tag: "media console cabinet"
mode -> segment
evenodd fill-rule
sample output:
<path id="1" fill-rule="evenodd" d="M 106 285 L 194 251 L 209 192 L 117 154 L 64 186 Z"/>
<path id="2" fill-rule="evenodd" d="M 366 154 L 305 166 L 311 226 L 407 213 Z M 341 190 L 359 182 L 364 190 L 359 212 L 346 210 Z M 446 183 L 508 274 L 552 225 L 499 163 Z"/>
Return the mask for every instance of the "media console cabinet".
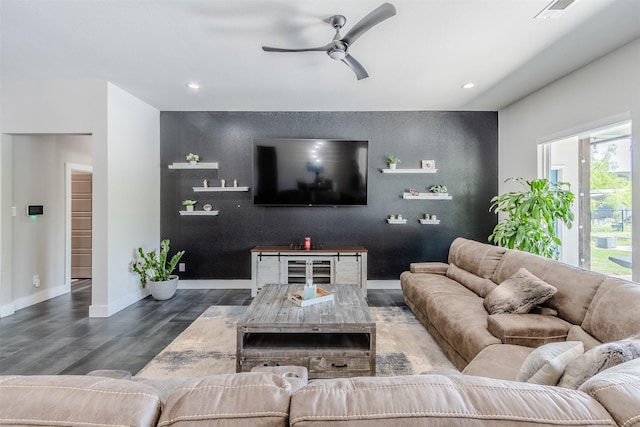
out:
<path id="1" fill-rule="evenodd" d="M 360 246 L 330 246 L 319 249 L 306 250 L 302 249 L 292 249 L 287 246 L 258 246 L 251 250 L 252 297 L 255 297 L 262 286 L 272 283 L 289 284 L 305 284 L 308 279 L 312 279 L 314 284 L 352 284 L 359 285 L 365 297 L 367 293 L 367 249 Z"/>

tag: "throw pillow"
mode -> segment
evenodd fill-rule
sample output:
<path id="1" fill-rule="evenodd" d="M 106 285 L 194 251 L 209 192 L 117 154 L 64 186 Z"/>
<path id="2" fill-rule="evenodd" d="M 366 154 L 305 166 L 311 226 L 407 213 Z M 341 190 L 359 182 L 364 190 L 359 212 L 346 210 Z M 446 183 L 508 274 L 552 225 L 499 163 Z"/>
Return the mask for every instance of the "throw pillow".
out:
<path id="1" fill-rule="evenodd" d="M 490 314 L 509 313 L 526 313 L 537 305 L 542 303 L 552 297 L 558 291 L 555 287 L 540 279 L 525 269 L 521 267 L 516 273 L 504 281 L 487 295 L 484 300 L 484 307 Z"/>
<path id="2" fill-rule="evenodd" d="M 568 364 L 583 354 L 584 350 L 583 343 L 579 341 L 566 341 L 546 344 L 535 349 L 525 360 L 516 378 L 517 381 L 546 385 L 556 385 L 562 376 Z"/>
<path id="3" fill-rule="evenodd" d="M 591 349 L 570 363 L 566 368 L 564 374 L 560 380 L 558 386 L 574 389 L 578 389 L 585 381 L 600 372 L 617 365 L 640 357 L 640 339 L 636 337 L 628 339 L 612 342 L 602 344 Z"/>

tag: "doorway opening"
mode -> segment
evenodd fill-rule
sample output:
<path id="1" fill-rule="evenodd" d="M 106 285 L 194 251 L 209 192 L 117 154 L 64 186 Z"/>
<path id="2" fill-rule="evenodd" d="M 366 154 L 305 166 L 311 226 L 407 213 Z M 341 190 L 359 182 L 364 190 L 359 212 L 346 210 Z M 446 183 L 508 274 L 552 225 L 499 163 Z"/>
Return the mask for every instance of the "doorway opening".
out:
<path id="1" fill-rule="evenodd" d="M 66 264 L 67 277 L 72 291 L 91 286 L 92 272 L 92 222 L 93 194 L 92 189 L 93 175 L 91 166 L 67 163 L 66 168 L 67 206 L 66 215 L 67 235 Z"/>
<path id="2" fill-rule="evenodd" d="M 78 170 L 72 170 L 71 183 L 71 273 L 72 283 L 92 278 L 92 173 Z"/>

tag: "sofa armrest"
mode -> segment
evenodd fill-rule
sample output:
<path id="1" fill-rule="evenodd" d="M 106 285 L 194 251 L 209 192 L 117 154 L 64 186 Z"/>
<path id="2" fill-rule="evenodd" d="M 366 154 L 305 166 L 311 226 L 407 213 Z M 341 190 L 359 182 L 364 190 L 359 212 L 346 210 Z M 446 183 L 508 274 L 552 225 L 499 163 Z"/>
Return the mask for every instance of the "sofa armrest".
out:
<path id="1" fill-rule="evenodd" d="M 0 425 L 61 426 L 127 426 L 150 427 L 156 425 L 161 411 L 161 399 L 153 388 L 127 380 L 106 378 L 102 376 L 60 375 L 32 375 L 28 376 L 0 376 Z"/>
<path id="2" fill-rule="evenodd" d="M 420 263 L 410 263 L 410 273 L 427 273 L 445 275 L 447 271 L 449 265 L 447 263 L 437 262 L 424 262 Z"/>
<path id="3" fill-rule="evenodd" d="M 610 413 L 620 426 L 628 426 L 637 425 L 638 421 L 638 408 L 640 408 L 640 395 L 637 390 L 640 390 L 640 359 L 635 359 L 605 370 L 595 375 L 580 386 L 579 390 L 588 394 L 600 402 Z"/>
<path id="4" fill-rule="evenodd" d="M 537 347 L 552 342 L 565 341 L 572 324 L 558 317 L 536 314 L 526 313 L 528 314 L 497 314 L 489 315 L 487 319 L 488 329 L 493 335 L 501 340 L 503 344 L 508 344 L 519 345 L 529 347 Z"/>

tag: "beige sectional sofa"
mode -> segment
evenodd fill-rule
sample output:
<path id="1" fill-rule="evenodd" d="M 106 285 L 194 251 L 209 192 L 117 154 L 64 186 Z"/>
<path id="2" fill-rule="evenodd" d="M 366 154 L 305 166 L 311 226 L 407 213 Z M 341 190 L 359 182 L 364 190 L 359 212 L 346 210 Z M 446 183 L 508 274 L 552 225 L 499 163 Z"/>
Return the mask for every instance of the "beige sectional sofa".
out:
<path id="1" fill-rule="evenodd" d="M 595 348 L 602 342 L 620 340 L 638 332 L 640 325 L 640 289 L 636 284 L 575 268 L 527 254 L 460 238 L 451 243 L 448 263 L 417 263 L 401 276 L 405 301 L 462 371 L 433 372 L 424 375 L 317 380 L 308 381 L 306 370 L 300 367 L 257 368 L 255 372 L 214 376 L 192 379 L 147 379 L 116 371 L 99 371 L 86 376 L 0 376 L 0 425 L 29 426 L 280 426 L 378 427 L 393 425 L 397 427 L 438 426 L 609 426 L 640 427 L 640 357 L 596 373 L 576 389 L 514 381 L 528 356 L 549 343 L 580 342 L 585 349 Z M 485 297 L 523 267 L 555 287 L 558 291 L 535 313 L 489 315 L 484 307 Z"/>
<path id="2" fill-rule="evenodd" d="M 640 332 L 640 286 L 634 283 L 574 267 L 524 252 L 502 248 L 458 237 L 451 244 L 447 263 L 415 263 L 410 266 L 410 271 L 401 273 L 401 284 L 405 302 L 434 337 L 457 367 L 466 374 L 514 380 L 524 360 L 537 347 L 550 342 L 563 341 L 581 341 L 586 351 L 601 343 L 622 340 Z M 544 303 L 538 313 L 489 315 L 484 306 L 484 297 L 521 268 L 525 268 L 539 278 L 557 288 L 557 293 Z"/>
<path id="3" fill-rule="evenodd" d="M 434 373 L 425 375 L 318 380 L 307 382 L 305 378 L 292 378 L 283 373 L 290 369 L 300 373 L 300 367 L 279 367 L 280 372 L 269 371 L 222 375 L 192 379 L 119 379 L 96 376 L 0 376 L 0 425 L 23 426 L 209 426 L 306 427 L 310 426 L 341 427 L 495 426 L 636 426 L 640 425 L 639 397 L 640 383 L 640 358 L 604 371 L 591 379 L 578 390 L 463 375 L 458 372 Z"/>

